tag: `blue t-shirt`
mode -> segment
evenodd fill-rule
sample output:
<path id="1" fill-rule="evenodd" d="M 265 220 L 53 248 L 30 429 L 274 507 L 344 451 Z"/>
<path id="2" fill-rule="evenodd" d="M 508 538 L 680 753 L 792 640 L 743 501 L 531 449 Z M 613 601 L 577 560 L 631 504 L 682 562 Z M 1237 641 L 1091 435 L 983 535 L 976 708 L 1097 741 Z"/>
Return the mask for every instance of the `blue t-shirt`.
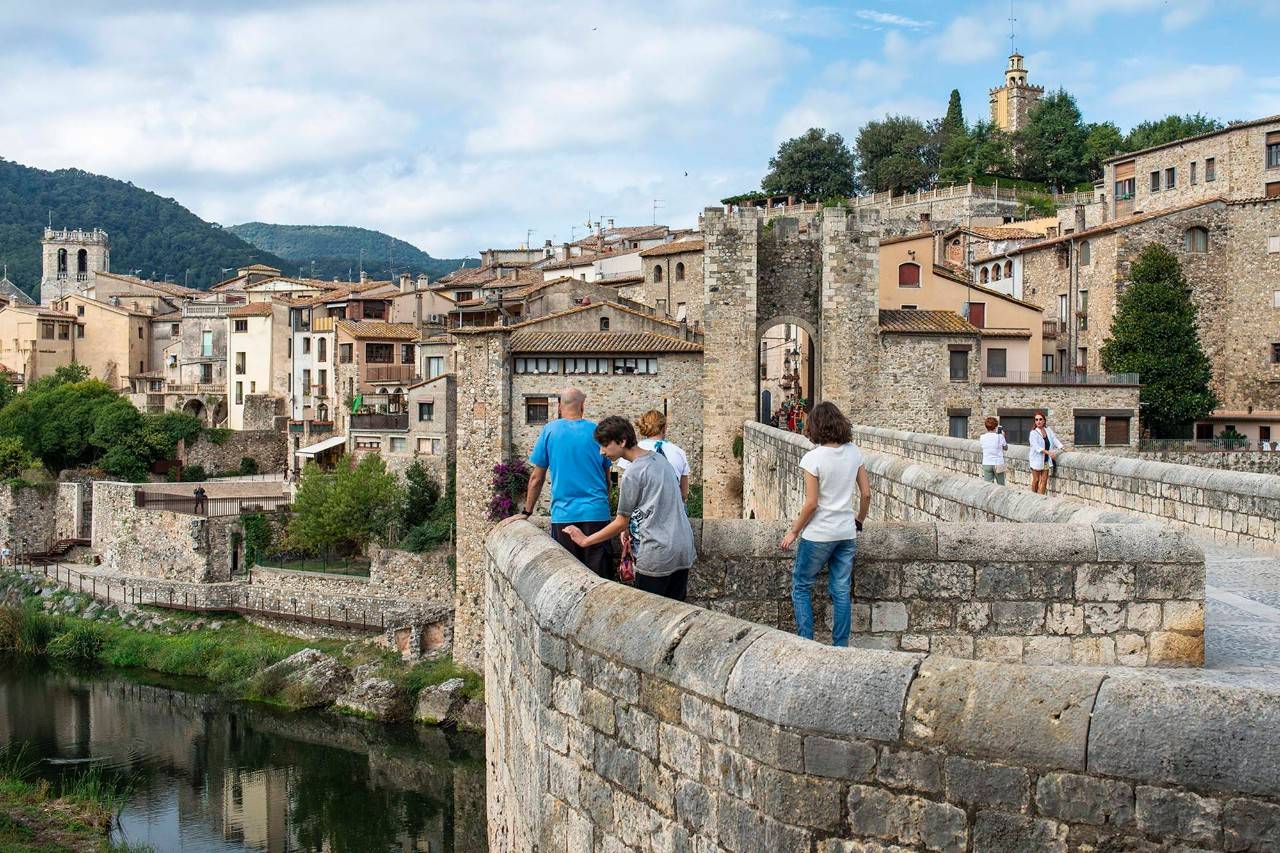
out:
<path id="1" fill-rule="evenodd" d="M 583 419 L 557 419 L 544 426 L 530 455 L 530 464 L 548 469 L 551 485 L 552 509 L 551 520 L 554 524 L 611 520 L 607 486 L 607 470 L 610 466 L 609 460 L 600 453 L 600 448 L 594 439 L 595 422 Z"/>

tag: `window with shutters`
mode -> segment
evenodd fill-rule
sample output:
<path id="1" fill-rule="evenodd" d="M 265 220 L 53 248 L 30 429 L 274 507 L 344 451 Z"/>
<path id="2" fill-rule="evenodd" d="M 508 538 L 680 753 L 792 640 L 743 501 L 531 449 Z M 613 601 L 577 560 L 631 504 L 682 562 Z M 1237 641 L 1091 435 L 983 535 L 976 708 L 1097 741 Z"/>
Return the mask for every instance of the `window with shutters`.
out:
<path id="1" fill-rule="evenodd" d="M 1155 193 L 1160 191 L 1160 173 L 1157 169 L 1150 174 L 1150 191 Z"/>
<path id="2" fill-rule="evenodd" d="M 969 354 L 967 350 L 954 350 L 949 353 L 949 378 L 954 381 L 966 381 L 968 378 L 968 358 Z"/>
<path id="3" fill-rule="evenodd" d="M 1265 144 L 1265 164 L 1267 169 L 1276 168 L 1280 168 L 1280 132 L 1272 132 L 1267 134 Z"/>
<path id="4" fill-rule="evenodd" d="M 1208 230 L 1199 226 L 1195 226 L 1188 229 L 1184 232 L 1184 250 L 1191 253 L 1206 253 L 1208 250 Z"/>
<path id="5" fill-rule="evenodd" d="M 1100 431 L 1101 419 L 1097 416 L 1076 416 L 1074 420 L 1074 444 L 1080 446 L 1096 446 L 1100 444 Z"/>
<path id="6" fill-rule="evenodd" d="M 1216 158 L 1206 158 L 1204 169 L 1204 178 L 1205 182 L 1213 182 L 1216 178 Z"/>
<path id="7" fill-rule="evenodd" d="M 900 287 L 920 287 L 920 265 L 913 263 L 904 263 L 899 265 L 898 270 L 898 283 Z"/>
<path id="8" fill-rule="evenodd" d="M 1165 169 L 1165 188 L 1166 190 L 1175 188 L 1176 184 L 1176 167 L 1170 167 Z"/>

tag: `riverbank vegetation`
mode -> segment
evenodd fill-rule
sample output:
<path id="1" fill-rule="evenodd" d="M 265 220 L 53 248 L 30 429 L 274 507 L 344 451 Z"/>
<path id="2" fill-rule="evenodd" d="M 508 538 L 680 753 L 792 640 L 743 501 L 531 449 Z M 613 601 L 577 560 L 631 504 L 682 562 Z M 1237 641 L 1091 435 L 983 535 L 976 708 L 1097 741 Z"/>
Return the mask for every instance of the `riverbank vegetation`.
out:
<path id="1" fill-rule="evenodd" d="M 36 778 L 36 763 L 28 759 L 25 745 L 0 748 L 0 849 L 8 853 L 52 853 L 56 851 L 112 851 L 116 853 L 141 853 L 152 848 L 112 843 L 109 838 L 112 822 L 129 795 L 128 783 L 111 778 L 94 768 L 66 776 L 56 786 L 46 779 Z"/>
<path id="2" fill-rule="evenodd" d="M 6 573 L 0 581 L 0 599 L 9 602 L 0 607 L 0 653 L 21 658 L 146 670 L 170 676 L 192 677 L 208 680 L 229 696 L 292 707 L 286 694 L 263 694 L 254 683 L 255 674 L 305 649 L 316 649 L 352 669 L 360 667 L 401 687 L 410 702 L 424 689 L 457 677 L 464 679 L 463 696 L 482 700 L 483 682 L 479 675 L 456 666 L 449 658 L 407 664 L 394 652 L 371 642 L 321 638 L 299 638 L 271 631 L 232 614 L 213 616 L 169 612 L 152 608 L 131 608 L 128 621 L 116 606 L 104 607 L 87 595 L 40 585 L 38 579 Z"/>

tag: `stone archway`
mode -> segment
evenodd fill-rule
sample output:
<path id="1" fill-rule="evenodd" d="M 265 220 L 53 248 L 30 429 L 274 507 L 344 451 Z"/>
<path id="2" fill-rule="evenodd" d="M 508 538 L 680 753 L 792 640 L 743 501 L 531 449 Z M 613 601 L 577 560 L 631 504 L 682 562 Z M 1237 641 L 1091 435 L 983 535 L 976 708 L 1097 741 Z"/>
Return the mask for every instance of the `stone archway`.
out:
<path id="1" fill-rule="evenodd" d="M 207 426 L 208 422 L 206 418 L 206 408 L 202 400 L 195 398 L 190 398 L 182 405 L 182 411 L 201 420 L 202 424 Z"/>
<path id="2" fill-rule="evenodd" d="M 771 404 L 775 408 L 789 398 L 796 397 L 804 399 L 809 407 L 821 399 L 821 384 L 819 374 L 820 360 L 817 356 L 819 345 L 818 333 L 811 322 L 797 315 L 780 314 L 761 321 L 757 325 L 756 340 L 760 355 L 757 366 L 757 399 L 764 400 L 766 390 Z M 794 364 L 798 388 L 776 383 L 776 367 L 787 362 Z M 762 407 L 757 408 L 756 419 L 765 423 L 769 422 L 771 413 Z M 794 337 L 777 331 L 789 328 L 795 331 Z M 780 346 L 787 351 L 781 359 L 776 349 Z M 784 338 L 794 342 L 795 346 L 782 342 Z M 792 351 L 796 357 L 789 357 Z"/>

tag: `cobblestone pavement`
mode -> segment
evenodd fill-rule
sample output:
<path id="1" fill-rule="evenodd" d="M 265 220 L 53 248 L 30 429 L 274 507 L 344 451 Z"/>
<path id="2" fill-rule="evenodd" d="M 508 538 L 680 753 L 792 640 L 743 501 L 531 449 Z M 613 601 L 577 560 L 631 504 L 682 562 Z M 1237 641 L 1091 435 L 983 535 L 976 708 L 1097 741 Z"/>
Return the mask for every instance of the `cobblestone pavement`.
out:
<path id="1" fill-rule="evenodd" d="M 1206 665 L 1204 670 L 1181 673 L 1164 671 L 1172 677 L 1185 677 L 1218 683 L 1239 684 L 1280 692 L 1280 555 L 1202 541 L 1206 559 Z"/>

